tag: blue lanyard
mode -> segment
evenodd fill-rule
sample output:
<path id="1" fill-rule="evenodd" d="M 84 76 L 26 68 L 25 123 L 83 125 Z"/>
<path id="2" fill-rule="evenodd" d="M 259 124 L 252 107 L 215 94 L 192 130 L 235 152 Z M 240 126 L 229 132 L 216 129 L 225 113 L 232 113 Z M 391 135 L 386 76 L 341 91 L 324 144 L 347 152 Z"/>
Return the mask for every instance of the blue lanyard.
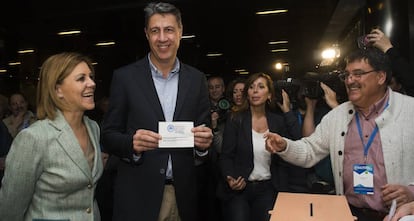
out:
<path id="1" fill-rule="evenodd" d="M 355 113 L 356 117 L 356 121 L 359 135 L 362 143 L 364 147 L 364 159 L 366 163 L 368 151 L 378 131 L 379 130 L 377 125 L 376 125 L 369 138 L 367 144 L 365 144 L 363 140 L 362 129 L 360 123 L 359 115 L 358 112 Z M 389 102 L 388 100 L 385 106 L 383 111 L 389 106 Z"/>
<path id="2" fill-rule="evenodd" d="M 365 144 L 363 140 L 362 129 L 360 124 L 359 115 L 357 111 L 356 114 L 356 121 L 359 135 L 362 143 L 364 147 L 364 158 L 366 162 L 368 151 L 378 131 L 378 126 L 376 125 L 368 140 L 367 144 Z"/>

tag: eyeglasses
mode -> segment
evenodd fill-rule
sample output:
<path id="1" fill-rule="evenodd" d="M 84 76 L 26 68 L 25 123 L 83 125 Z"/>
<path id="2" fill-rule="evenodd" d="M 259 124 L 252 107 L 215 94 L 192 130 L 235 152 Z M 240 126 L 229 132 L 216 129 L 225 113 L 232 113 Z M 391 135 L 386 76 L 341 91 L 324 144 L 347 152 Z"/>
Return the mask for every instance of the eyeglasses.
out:
<path id="1" fill-rule="evenodd" d="M 374 72 L 377 70 L 372 70 L 364 72 L 365 71 L 359 70 L 361 71 L 355 71 L 351 73 L 350 73 L 346 71 L 343 72 L 338 75 L 339 78 L 343 81 L 347 80 L 351 77 L 356 80 L 362 79 L 361 78 L 362 76 L 368 74 L 372 72 Z"/>

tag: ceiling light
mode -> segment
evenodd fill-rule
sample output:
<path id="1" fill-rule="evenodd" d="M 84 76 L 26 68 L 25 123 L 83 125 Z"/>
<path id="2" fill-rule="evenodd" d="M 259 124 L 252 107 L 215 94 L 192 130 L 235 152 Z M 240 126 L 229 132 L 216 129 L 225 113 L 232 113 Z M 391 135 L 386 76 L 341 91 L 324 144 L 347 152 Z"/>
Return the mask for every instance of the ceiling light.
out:
<path id="1" fill-rule="evenodd" d="M 218 57 L 224 55 L 221 53 L 209 53 L 205 56 L 210 57 Z"/>
<path id="2" fill-rule="evenodd" d="M 109 46 L 117 44 L 113 41 L 109 41 L 107 42 L 101 42 L 94 45 L 98 46 Z"/>
<path id="3" fill-rule="evenodd" d="M 90 63 L 93 65 L 97 65 L 99 63 L 95 62 Z"/>
<path id="4" fill-rule="evenodd" d="M 233 71 L 237 72 L 244 72 L 248 70 L 245 69 L 237 69 Z"/>
<path id="5" fill-rule="evenodd" d="M 82 32 L 79 30 L 73 30 L 71 31 L 64 31 L 56 33 L 59 35 L 70 35 L 79 34 Z"/>
<path id="6" fill-rule="evenodd" d="M 14 66 L 19 65 L 22 63 L 20 62 L 11 62 L 7 64 L 10 66 Z"/>
<path id="7" fill-rule="evenodd" d="M 331 48 L 327 49 L 326 49 L 322 51 L 321 55 L 323 59 L 332 59 L 336 57 L 336 54 L 335 49 Z"/>
<path id="8" fill-rule="evenodd" d="M 180 38 L 183 39 L 191 39 L 197 37 L 194 35 L 184 35 Z"/>
<path id="9" fill-rule="evenodd" d="M 238 73 L 241 75 L 246 75 L 250 73 L 247 71 L 242 71 Z"/>
<path id="10" fill-rule="evenodd" d="M 17 51 L 19 55 L 20 54 L 32 53 L 35 51 L 32 49 L 27 49 L 25 50 L 21 50 Z"/>
<path id="11" fill-rule="evenodd" d="M 281 70 L 283 66 L 282 65 L 282 64 L 278 62 L 278 63 L 275 64 L 275 69 L 277 70 Z"/>
<path id="12" fill-rule="evenodd" d="M 280 10 L 271 10 L 256 12 L 257 15 L 262 15 L 275 14 L 284 13 L 289 11 L 286 9 L 282 9 Z"/>
<path id="13" fill-rule="evenodd" d="M 0 73 L 6 73 L 8 71 L 5 69 L 0 69 Z"/>
<path id="14" fill-rule="evenodd" d="M 271 52 L 286 52 L 289 50 L 287 49 L 275 49 L 271 50 Z"/>
<path id="15" fill-rule="evenodd" d="M 271 41 L 267 43 L 270 45 L 282 44 L 286 44 L 289 42 L 287 41 L 283 40 L 285 41 Z"/>

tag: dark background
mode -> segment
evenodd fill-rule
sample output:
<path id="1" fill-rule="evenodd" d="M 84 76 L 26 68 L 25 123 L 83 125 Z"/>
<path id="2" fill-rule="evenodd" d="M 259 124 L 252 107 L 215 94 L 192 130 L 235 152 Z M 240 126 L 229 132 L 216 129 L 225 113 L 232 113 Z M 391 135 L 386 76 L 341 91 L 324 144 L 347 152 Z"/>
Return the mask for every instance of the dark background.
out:
<path id="1" fill-rule="evenodd" d="M 179 55 L 180 60 L 196 67 L 208 75 L 222 75 L 227 82 L 240 75 L 234 71 L 243 68 L 250 73 L 263 72 L 270 74 L 274 79 L 282 79 L 288 77 L 298 78 L 308 71 L 323 73 L 339 67 L 340 61 L 347 52 L 356 46 L 356 38 L 366 33 L 374 26 L 383 26 L 391 19 L 393 23 L 392 39 L 408 59 L 413 60 L 414 39 L 413 2 L 406 0 L 365 1 L 361 0 L 319 0 L 315 1 L 303 0 L 248 0 L 244 1 L 226 0 L 211 0 L 207 1 L 193 0 L 176 0 L 171 2 L 181 9 L 185 35 L 194 34 L 195 38 L 182 40 Z M 29 100 L 33 102 L 39 69 L 43 61 L 52 54 L 64 51 L 77 51 L 87 54 L 96 62 L 97 82 L 97 96 L 107 95 L 113 70 L 121 66 L 132 62 L 146 55 L 149 49 L 144 33 L 143 7 L 150 1 L 137 0 L 43 1 L 1 1 L 0 6 L 0 69 L 7 69 L 6 73 L 0 73 L 0 93 L 6 95 L 19 89 L 29 96 Z M 322 49 L 337 43 L 341 51 L 341 57 L 331 65 L 320 67 Z M 288 9 L 288 13 L 259 16 L 254 12 L 271 9 Z M 57 36 L 58 31 L 80 29 L 83 33 L 73 36 Z M 116 46 L 96 47 L 97 42 L 115 40 Z M 268 41 L 288 40 L 288 44 L 276 45 L 269 45 Z M 275 70 L 274 65 L 277 61 L 287 64 L 281 71 Z M 19 55 L 16 50 L 35 49 L 34 53 Z M 209 52 L 223 53 L 221 57 L 206 57 Z M 271 53 L 271 49 L 288 48 L 287 52 Z M 7 63 L 19 61 L 21 65 L 11 66 Z"/>

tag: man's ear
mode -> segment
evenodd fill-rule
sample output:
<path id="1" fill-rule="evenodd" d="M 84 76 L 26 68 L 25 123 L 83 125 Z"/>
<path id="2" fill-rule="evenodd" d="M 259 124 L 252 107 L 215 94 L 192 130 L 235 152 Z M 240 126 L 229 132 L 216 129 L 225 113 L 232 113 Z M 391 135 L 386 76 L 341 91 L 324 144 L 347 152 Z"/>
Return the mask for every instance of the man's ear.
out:
<path id="1" fill-rule="evenodd" d="M 377 74 L 378 84 L 382 85 L 385 84 L 387 76 L 387 75 L 385 71 L 379 71 L 379 72 L 378 76 Z"/>
<path id="2" fill-rule="evenodd" d="M 148 35 L 147 30 L 148 29 L 144 28 L 144 32 L 147 40 L 149 40 L 149 36 Z"/>

